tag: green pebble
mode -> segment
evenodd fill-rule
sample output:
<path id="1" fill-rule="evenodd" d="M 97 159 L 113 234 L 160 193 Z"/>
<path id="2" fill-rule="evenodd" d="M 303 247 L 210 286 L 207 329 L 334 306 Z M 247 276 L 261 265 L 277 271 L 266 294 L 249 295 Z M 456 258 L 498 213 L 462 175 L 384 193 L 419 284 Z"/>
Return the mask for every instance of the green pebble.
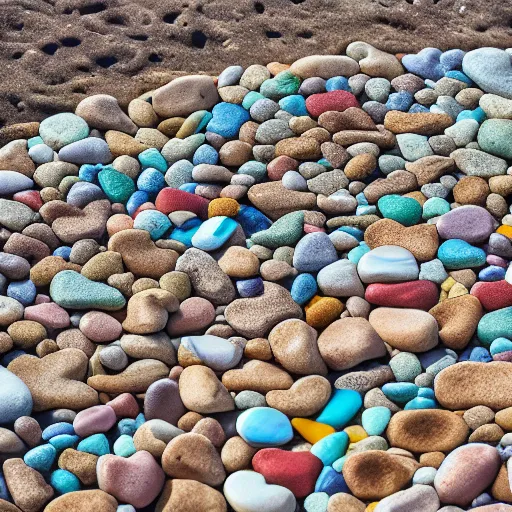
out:
<path id="1" fill-rule="evenodd" d="M 295 245 L 302 235 L 304 219 L 304 213 L 301 211 L 296 211 L 285 215 L 275 222 L 266 230 L 258 232 L 252 235 L 251 240 L 253 243 L 273 249 L 284 246 L 288 246 Z"/>
<path id="2" fill-rule="evenodd" d="M 247 162 L 240 166 L 237 172 L 238 174 L 242 174 L 251 176 L 257 181 L 263 181 L 266 176 L 267 172 L 267 167 L 264 163 L 252 160 Z"/>
<path id="3" fill-rule="evenodd" d="M 104 192 L 111 201 L 117 203 L 125 203 L 135 191 L 135 185 L 132 179 L 128 176 L 118 171 L 110 166 L 106 166 L 98 173 L 98 178 L 100 185 Z"/>
<path id="4" fill-rule="evenodd" d="M 381 197 L 378 201 L 378 207 L 383 217 L 394 220 L 406 226 L 411 226 L 417 224 L 420 220 L 422 212 L 422 205 L 415 199 L 393 194 Z"/>
<path id="5" fill-rule="evenodd" d="M 134 454 L 136 451 L 132 437 L 123 433 L 114 443 L 113 448 L 114 454 L 123 457 L 128 457 Z"/>
<path id="6" fill-rule="evenodd" d="M 490 312 L 486 314 L 480 319 L 477 330 L 477 335 L 480 341 L 485 347 L 489 347 L 494 340 L 502 337 L 512 339 L 512 306 Z"/>
<path id="7" fill-rule="evenodd" d="M 90 309 L 113 310 L 121 309 L 125 305 L 126 301 L 123 295 L 116 289 L 103 283 L 90 280 L 76 271 L 65 270 L 56 274 L 51 283 L 50 288 L 50 296 L 56 303 L 62 307 L 72 309 Z"/>
<path id="8" fill-rule="evenodd" d="M 242 107 L 246 109 L 247 110 L 249 110 L 253 104 L 257 101 L 261 99 L 265 99 L 264 95 L 258 92 L 254 91 L 249 91 L 245 96 L 242 102 Z"/>
<path id="9" fill-rule="evenodd" d="M 389 365 L 395 377 L 396 381 L 401 382 L 413 382 L 416 377 L 421 374 L 422 370 L 420 361 L 415 354 L 405 352 L 401 352 L 390 360 Z"/>
<path id="10" fill-rule="evenodd" d="M 260 93 L 264 96 L 271 99 L 276 100 L 282 99 L 286 96 L 295 94 L 298 92 L 301 82 L 299 78 L 289 71 L 286 70 L 281 72 L 272 79 L 265 80 L 260 87 Z"/>
<path id="11" fill-rule="evenodd" d="M 432 197 L 425 202 L 423 206 L 423 219 L 426 220 L 448 213 L 451 209 L 450 204 L 445 199 L 438 197 Z"/>
<path id="12" fill-rule="evenodd" d="M 78 116 L 72 113 L 60 113 L 47 118 L 41 122 L 39 129 L 39 133 L 44 143 L 56 151 L 65 146 L 83 139 L 89 135 L 89 128 L 85 120 Z"/>
<path id="13" fill-rule="evenodd" d="M 481 150 L 506 159 L 508 160 L 512 159 L 512 145 L 510 141 L 512 140 L 512 120 L 506 119 L 489 119 L 483 122 L 479 130 L 477 139 Z"/>

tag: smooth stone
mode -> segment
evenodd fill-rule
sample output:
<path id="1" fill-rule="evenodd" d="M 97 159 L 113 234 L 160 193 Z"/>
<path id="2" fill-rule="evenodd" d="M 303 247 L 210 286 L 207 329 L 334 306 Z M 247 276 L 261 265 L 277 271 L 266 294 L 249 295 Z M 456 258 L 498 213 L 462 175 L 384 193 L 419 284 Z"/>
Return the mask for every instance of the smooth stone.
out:
<path id="1" fill-rule="evenodd" d="M 209 219 L 201 224 L 201 225 L 192 238 L 192 245 L 197 248 L 206 251 L 212 251 L 217 249 L 223 245 L 230 237 L 238 226 L 237 222 L 229 217 L 221 216 L 217 216 Z"/>
<path id="2" fill-rule="evenodd" d="M 238 418 L 236 424 L 236 428 L 239 435 L 251 446 L 260 448 L 280 446 L 290 441 L 293 436 L 293 431 L 289 420 L 283 413 L 275 409 L 268 407 L 256 407 L 244 411 Z"/>
<path id="3" fill-rule="evenodd" d="M 438 258 L 447 269 L 455 270 L 483 266 L 486 260 L 486 254 L 483 249 L 476 247 L 461 239 L 450 239 L 442 243 L 438 251 Z"/>
<path id="4" fill-rule="evenodd" d="M 351 297 L 353 296 L 364 297 L 364 289 L 357 271 L 356 265 L 352 262 L 346 259 L 341 259 L 322 268 L 317 275 L 317 282 L 322 292 L 329 296 L 336 297 Z M 301 277 L 298 275 L 297 280 Z"/>
<path id="5" fill-rule="evenodd" d="M 23 174 L 19 172 L 7 170 L 2 170 L 0 173 L 0 190 L 2 195 L 10 196 L 20 191 L 30 189 L 32 188 L 34 184 L 33 180 Z"/>
<path id="6" fill-rule="evenodd" d="M 24 459 L 25 464 L 30 467 L 36 470 L 41 472 L 45 472 L 50 470 L 54 462 L 57 455 L 56 449 L 50 444 L 46 444 L 34 448 L 29 451 L 25 454 Z"/>
<path id="7" fill-rule="evenodd" d="M 88 137 L 66 145 L 58 152 L 59 160 L 75 164 L 106 164 L 112 161 L 113 157 L 110 151 L 108 144 L 102 139 L 95 137 Z"/>
<path id="8" fill-rule="evenodd" d="M 512 316 L 512 307 L 507 307 L 505 308 L 490 312 L 484 315 L 479 322 L 477 332 L 478 337 L 484 346 L 489 346 L 495 339 L 503 337 L 510 339 L 512 338 L 512 327 L 510 323 L 510 320 Z"/>
<path id="9" fill-rule="evenodd" d="M 225 371 L 237 365 L 242 356 L 242 351 L 240 347 L 229 341 L 217 336 L 209 335 L 203 335 L 201 336 L 187 336 L 181 338 L 181 342 L 180 349 L 185 349 L 191 354 L 193 358 L 199 359 L 202 363 L 216 371 Z M 180 358 L 180 350 L 177 356 Z"/>
<path id="10" fill-rule="evenodd" d="M 116 422 L 116 415 L 114 409 L 105 405 L 99 405 L 79 412 L 72 423 L 76 434 L 82 437 L 87 437 L 96 433 L 107 432 Z"/>
<path id="11" fill-rule="evenodd" d="M 362 406 L 362 399 L 360 394 L 356 391 L 348 389 L 337 389 L 334 392 L 329 401 L 315 421 L 329 425 L 337 429 L 339 429 L 343 427 L 352 419 Z"/>
<path id="12" fill-rule="evenodd" d="M 0 424 L 15 422 L 18 418 L 31 415 L 33 403 L 31 394 L 29 389 L 21 379 L 2 366 L 0 366 L 0 378 L 2 385 L 0 389 Z"/>
<path id="13" fill-rule="evenodd" d="M 317 232 L 306 234 L 296 245 L 293 257 L 293 265 L 299 272 L 315 272 L 320 270 L 338 259 L 336 250 L 330 238 L 326 233 Z"/>
<path id="14" fill-rule="evenodd" d="M 440 236 L 445 239 L 460 239 L 472 244 L 482 243 L 488 240 L 490 234 L 494 231 L 496 222 L 490 213 L 485 209 L 479 206 L 473 205 L 467 205 L 454 209 L 443 215 L 437 220 L 436 225 Z"/>
<path id="15" fill-rule="evenodd" d="M 510 148 L 509 141 L 512 134 L 512 120 L 506 119 L 488 119 L 482 123 L 478 132 L 478 136 L 477 140 L 481 150 L 506 159 L 509 160 L 512 158 L 512 149 Z"/>
<path id="16" fill-rule="evenodd" d="M 96 490 L 73 491 L 58 497 L 50 502 L 45 508 L 45 512 L 88 512 L 91 510 L 97 510 L 103 512 L 114 512 L 118 511 L 118 504 L 115 498 L 101 490 L 95 489 Z"/>
<path id="17" fill-rule="evenodd" d="M 164 512 L 170 512 L 179 510 L 181 512 L 196 512 L 202 508 L 211 512 L 226 512 L 227 508 L 225 499 L 222 493 L 206 485 L 194 480 L 184 479 L 172 479 L 165 483 L 164 488 L 156 506 L 156 510 Z"/>
<path id="18" fill-rule="evenodd" d="M 44 143 L 57 151 L 67 145 L 85 138 L 89 136 L 89 127 L 87 123 L 83 118 L 71 113 L 59 113 L 43 120 L 39 127 L 39 133 Z"/>
<path id="19" fill-rule="evenodd" d="M 381 500 L 375 508 L 373 512 L 412 512 L 418 510 L 424 512 L 435 512 L 439 511 L 440 501 L 435 489 L 428 485 L 422 485 L 418 484 L 406 490 L 398 492 Z"/>
<path id="20" fill-rule="evenodd" d="M 405 281 L 417 280 L 419 273 L 419 269 L 416 260 L 410 251 L 401 247 L 388 245 L 378 247 L 363 255 L 359 261 L 357 269 L 361 280 L 366 283 Z"/>

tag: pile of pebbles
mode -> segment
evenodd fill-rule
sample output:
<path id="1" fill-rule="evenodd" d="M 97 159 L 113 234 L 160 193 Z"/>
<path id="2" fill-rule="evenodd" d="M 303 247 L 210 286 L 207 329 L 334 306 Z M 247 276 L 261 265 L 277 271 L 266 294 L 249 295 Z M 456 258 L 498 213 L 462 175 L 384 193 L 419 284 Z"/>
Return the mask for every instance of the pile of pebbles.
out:
<path id="1" fill-rule="evenodd" d="M 164 512 L 407 512 L 510 512 L 512 500 L 512 253 L 512 51 L 488 48 L 471 51 L 426 49 L 415 55 L 390 55 L 362 42 L 353 42 L 344 56 L 309 56 L 293 63 L 229 67 L 218 76 L 185 76 L 133 100 L 125 114 L 113 96 L 95 95 L 82 100 L 74 113 L 60 113 L 42 121 L 10 126 L 14 140 L 0 149 L 0 508 L 1 512 L 133 512 L 137 510 Z"/>

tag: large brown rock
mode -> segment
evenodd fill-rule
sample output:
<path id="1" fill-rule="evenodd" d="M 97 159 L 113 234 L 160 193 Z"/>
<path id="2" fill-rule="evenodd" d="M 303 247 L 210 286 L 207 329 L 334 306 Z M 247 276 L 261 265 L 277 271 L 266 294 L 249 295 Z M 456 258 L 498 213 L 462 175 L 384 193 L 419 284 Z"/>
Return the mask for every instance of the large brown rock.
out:
<path id="1" fill-rule="evenodd" d="M 116 512 L 118 504 L 116 498 L 101 490 L 97 489 L 95 490 L 75 491 L 63 495 L 50 502 L 44 510 L 44 512 L 88 512 L 92 511 L 105 512 Z"/>
<path id="2" fill-rule="evenodd" d="M 223 495 L 218 491 L 206 485 L 194 480 L 180 479 L 175 478 L 166 482 L 160 498 L 156 505 L 156 512 L 196 512 L 203 510 L 210 512 L 224 512 L 228 509 Z"/>

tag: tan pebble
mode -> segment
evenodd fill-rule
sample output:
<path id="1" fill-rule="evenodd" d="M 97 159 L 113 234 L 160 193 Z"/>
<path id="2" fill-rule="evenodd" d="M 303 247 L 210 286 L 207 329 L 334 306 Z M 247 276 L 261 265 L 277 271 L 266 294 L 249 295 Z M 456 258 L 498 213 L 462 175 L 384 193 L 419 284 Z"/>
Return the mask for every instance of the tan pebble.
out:
<path id="1" fill-rule="evenodd" d="M 189 277 L 186 273 L 177 271 L 173 271 L 165 274 L 160 278 L 159 282 L 160 288 L 170 292 L 177 297 L 180 302 L 190 297 L 191 293 L 191 285 Z"/>
<path id="2" fill-rule="evenodd" d="M 357 62 L 350 57 L 338 55 L 312 55 L 297 60 L 289 67 L 290 72 L 303 79 L 313 77 L 319 77 L 327 79 L 337 76 L 344 76 L 349 77 L 359 73 L 360 68 Z"/>
<path id="3" fill-rule="evenodd" d="M 493 411 L 489 407 L 483 406 L 476 406 L 471 408 L 464 412 L 463 417 L 464 420 L 471 429 L 474 430 L 485 424 L 491 423 L 495 420 L 495 415 Z M 499 415 L 502 411 L 498 412 Z"/>
<path id="4" fill-rule="evenodd" d="M 7 332 L 16 346 L 22 349 L 28 349 L 33 347 L 47 337 L 47 332 L 44 326 L 37 322 L 28 320 L 23 320 L 12 323 L 7 329 Z"/>
<path id="5" fill-rule="evenodd" d="M 96 470 L 96 465 L 99 457 L 93 454 L 87 453 L 82 451 L 78 451 L 72 448 L 66 448 L 59 457 L 58 462 L 59 468 L 69 471 L 79 478 L 82 483 L 87 486 L 95 485 L 97 483 Z"/>
<path id="6" fill-rule="evenodd" d="M 492 193 L 487 196 L 485 207 L 495 218 L 502 219 L 502 224 L 507 224 L 506 220 L 503 218 L 507 215 L 508 207 L 506 199 L 498 194 Z"/>
<path id="7" fill-rule="evenodd" d="M 407 171 L 415 175 L 417 182 L 420 187 L 428 183 L 431 183 L 436 181 L 444 175 L 452 172 L 455 166 L 455 162 L 452 158 L 436 155 L 422 157 L 413 162 L 406 162 L 405 167 Z"/>
<path id="8" fill-rule="evenodd" d="M 229 86 L 225 86 L 218 89 L 218 92 L 221 98 L 224 102 L 236 104 L 242 104 L 244 98 L 249 91 L 248 89 L 239 85 L 233 85 Z"/>
<path id="9" fill-rule="evenodd" d="M 10 170 L 14 169 L 22 174 L 31 178 L 33 176 L 36 166 L 28 154 L 27 145 L 27 140 L 18 139 L 10 142 L 1 148 L 0 149 L 0 168 L 3 169 Z"/>
<path id="10" fill-rule="evenodd" d="M 219 152 L 219 157 L 223 165 L 233 167 L 237 167 L 242 165 L 252 158 L 252 147 L 249 143 L 238 140 L 239 141 L 228 141 L 222 146 Z"/>
<path id="11" fill-rule="evenodd" d="M 471 443 L 484 443 L 496 446 L 500 441 L 503 436 L 504 436 L 504 432 L 500 426 L 496 424 L 487 424 L 479 427 L 470 435 L 468 442 Z"/>
<path id="12" fill-rule="evenodd" d="M 428 452 L 420 455 L 419 459 L 420 463 L 423 467 L 433 467 L 438 469 L 446 457 L 444 453 L 440 452 Z"/>
<path id="13" fill-rule="evenodd" d="M 336 493 L 330 497 L 327 506 L 327 512 L 365 512 L 366 507 L 364 503 L 353 496 L 349 494 L 345 493 Z"/>
<path id="14" fill-rule="evenodd" d="M 76 107 L 75 113 L 86 121 L 90 127 L 102 130 L 119 130 L 133 135 L 137 129 L 136 125 L 133 122 L 121 109 L 116 98 L 112 96 L 104 94 L 96 94 L 85 98 Z"/>
<path id="15" fill-rule="evenodd" d="M 249 250 L 243 247 L 235 246 L 231 246 L 226 251 L 222 257 L 218 261 L 220 267 L 224 273 L 231 277 L 240 278 L 247 278 L 258 274 L 259 270 L 259 258 Z"/>
<path id="16" fill-rule="evenodd" d="M 370 204 L 376 203 L 379 199 L 385 195 L 394 194 L 401 194 L 413 191 L 417 188 L 417 180 L 414 174 L 405 170 L 397 170 L 388 174 L 386 178 L 379 178 L 374 181 L 364 189 L 364 195 Z"/>
<path id="17" fill-rule="evenodd" d="M 396 134 L 412 133 L 429 136 L 443 134 L 445 129 L 453 125 L 454 121 L 448 114 L 429 113 L 424 112 L 420 113 L 407 113 L 396 110 L 392 110 L 387 113 L 384 120 L 384 124 L 385 128 Z"/>
<path id="18" fill-rule="evenodd" d="M 73 348 L 81 350 L 89 357 L 92 357 L 96 349 L 96 345 L 89 339 L 78 329 L 69 329 L 58 333 L 56 340 L 59 349 Z"/>
<path id="19" fill-rule="evenodd" d="M 265 393 L 272 390 L 284 389 L 288 389 L 293 385 L 293 380 L 288 373 L 274 365 L 266 362 L 256 360 L 252 360 L 244 364 L 242 369 L 229 370 L 222 375 L 222 382 L 227 389 L 231 391 L 237 391 L 250 390 Z"/>
<path id="20" fill-rule="evenodd" d="M 279 281 L 295 273 L 294 268 L 290 264 L 285 261 L 281 261 L 273 259 L 265 262 L 261 264 L 260 270 L 259 270 L 262 278 L 267 281 Z"/>
<path id="21" fill-rule="evenodd" d="M 132 295 L 132 285 L 134 281 L 134 275 L 130 272 L 119 274 L 114 274 L 108 277 L 107 281 L 108 285 L 113 287 L 119 290 L 124 295 L 128 297 Z"/>
<path id="22" fill-rule="evenodd" d="M 112 274 L 120 274 L 124 272 L 121 254 L 117 252 L 110 251 L 106 251 L 95 255 L 82 267 L 81 274 L 93 281 L 106 281 Z"/>
<path id="23" fill-rule="evenodd" d="M 128 176 L 135 180 L 140 172 L 140 165 L 139 161 L 135 158 L 131 157 L 127 155 L 122 155 L 113 160 L 112 166 L 118 171 Z"/>
<path id="24" fill-rule="evenodd" d="M 239 132 L 239 137 L 238 137 L 240 141 L 248 143 L 253 147 L 256 143 L 255 137 L 259 124 L 253 121 L 248 121 L 242 125 Z"/>
<path id="25" fill-rule="evenodd" d="M 154 289 L 158 289 L 159 285 L 158 281 L 150 278 L 140 278 L 133 282 L 131 291 L 133 295 L 134 295 L 145 290 Z"/>
<path id="26" fill-rule="evenodd" d="M 193 428 L 203 417 L 202 415 L 193 411 L 189 411 L 183 415 L 178 421 L 177 426 L 181 429 L 189 433 Z"/>
<path id="27" fill-rule="evenodd" d="M 472 204 L 472 205 L 485 206 L 486 200 L 490 192 L 489 186 L 486 180 L 477 176 L 466 176 L 459 180 L 453 189 L 453 193 L 455 201 L 463 205 Z"/>
<path id="28" fill-rule="evenodd" d="M 264 338 L 255 338 L 248 341 L 244 349 L 244 357 L 251 359 L 256 359 L 265 361 L 269 361 L 272 357 L 272 352 L 268 340 Z"/>
<path id="29" fill-rule="evenodd" d="M 318 122 L 308 116 L 299 116 L 295 117 L 292 117 L 289 122 L 289 126 L 292 131 L 298 135 L 300 135 L 308 130 L 309 130 L 318 126 Z"/>
<path id="30" fill-rule="evenodd" d="M 512 406 L 504 409 L 497 412 L 496 414 L 495 421 L 499 426 L 508 431 L 512 431 Z"/>
<path id="31" fill-rule="evenodd" d="M 125 133 L 112 130 L 110 130 L 105 133 L 105 139 L 108 144 L 110 151 L 114 157 L 125 155 L 135 157 L 143 151 L 150 148 L 149 147 L 139 142 L 133 137 Z"/>
<path id="32" fill-rule="evenodd" d="M 332 133 L 336 133 L 345 130 L 350 130 L 377 131 L 377 127 L 371 117 L 362 109 L 355 107 L 350 107 L 343 112 L 331 111 L 325 112 L 319 116 L 318 121 L 319 125 L 325 128 Z"/>
<path id="33" fill-rule="evenodd" d="M 282 63 L 276 62 L 271 62 L 266 66 L 270 73 L 275 76 L 281 72 L 286 70 L 290 68 L 290 66 L 291 65 Z"/>
<path id="34" fill-rule="evenodd" d="M 239 84 L 244 87 L 252 91 L 254 91 L 258 89 L 264 81 L 270 78 L 270 71 L 264 66 L 258 64 L 254 64 L 249 66 L 244 72 L 241 77 Z"/>
<path id="35" fill-rule="evenodd" d="M 317 159 L 321 157 L 320 143 L 316 138 L 308 137 L 303 134 L 301 137 L 284 139 L 278 142 L 275 147 L 275 155 L 278 156 L 284 155 L 299 160 L 306 160 Z"/>
<path id="36" fill-rule="evenodd" d="M 223 429 L 221 425 L 218 421 L 213 418 L 203 418 L 197 423 L 192 430 L 193 433 L 201 434 L 209 439 L 213 445 L 217 448 L 221 448 L 226 440 L 226 436 Z"/>
<path id="37" fill-rule="evenodd" d="M 53 340 L 49 339 L 45 339 L 39 343 L 36 347 L 36 353 L 39 358 L 42 358 L 59 350 L 58 344 Z"/>
<path id="38" fill-rule="evenodd" d="M 221 459 L 227 472 L 231 473 L 242 470 L 251 468 L 251 464 L 252 458 L 259 449 L 254 448 L 249 445 L 238 435 L 227 440 L 221 451 Z"/>
<path id="39" fill-rule="evenodd" d="M 457 282 L 463 284 L 467 288 L 471 288 L 476 281 L 476 275 L 474 271 L 470 269 L 464 269 L 460 270 L 457 270 L 449 272 L 449 276 Z M 452 287 L 453 285 L 456 283 L 452 283 Z"/>
<path id="40" fill-rule="evenodd" d="M 182 430 L 167 422 L 160 419 L 151 419 L 138 428 L 133 437 L 134 445 L 137 451 L 145 450 L 158 459 L 161 457 L 167 445 L 172 439 L 178 435 L 183 434 Z"/>
<path id="41" fill-rule="evenodd" d="M 466 88 L 457 93 L 455 97 L 456 101 L 466 108 L 472 110 L 478 107 L 480 98 L 483 96 L 484 92 L 477 88 Z"/>
<path id="42" fill-rule="evenodd" d="M 493 484 L 491 491 L 493 498 L 499 501 L 512 502 L 512 491 L 509 482 L 508 472 L 506 464 L 503 464 Z"/>
<path id="43" fill-rule="evenodd" d="M 512 194 L 512 175 L 507 175 L 503 176 L 494 176 L 489 179 L 489 185 L 491 192 L 496 193 L 504 197 L 506 197 Z"/>
<path id="44" fill-rule="evenodd" d="M 333 136 L 333 142 L 341 145 L 345 147 L 364 142 L 375 143 L 380 149 L 392 149 L 396 144 L 396 138 L 394 134 L 381 125 L 377 125 L 377 130 L 345 130 L 337 132 Z"/>
<path id="45" fill-rule="evenodd" d="M 80 272 L 82 267 L 73 263 L 67 262 L 60 256 L 48 256 L 33 266 L 30 271 L 30 280 L 37 286 L 48 286 L 56 274 L 64 270 L 72 270 Z"/>
<path id="46" fill-rule="evenodd" d="M 366 178 L 372 174 L 376 167 L 377 161 L 374 155 L 367 153 L 363 153 L 352 158 L 347 164 L 344 170 L 346 176 L 351 180 L 361 180 Z"/>
<path id="47" fill-rule="evenodd" d="M 346 50 L 346 55 L 356 60 L 359 64 L 361 72 L 372 77 L 383 77 L 390 80 L 404 74 L 404 70 L 400 62 L 396 56 L 378 49 L 368 43 L 360 41 L 350 43 Z"/>
<path id="48" fill-rule="evenodd" d="M 128 108 L 128 114 L 132 121 L 139 127 L 151 127 L 155 126 L 158 122 L 158 117 L 155 112 L 151 104 L 147 101 L 136 98 L 129 103 Z"/>
<path id="49" fill-rule="evenodd" d="M 67 493 L 57 498 L 47 505 L 44 512 L 88 512 L 92 510 L 104 512 L 116 512 L 118 505 L 117 500 L 109 494 L 99 489 L 94 490 L 76 491 Z"/>
<path id="50" fill-rule="evenodd" d="M 163 134 L 170 138 L 175 137 L 181 127 L 185 121 L 185 118 L 181 117 L 172 117 L 163 121 L 159 123 L 158 128 Z"/>
<path id="51" fill-rule="evenodd" d="M 156 505 L 155 512 L 196 512 L 203 510 L 210 512 L 227 512 L 227 507 L 225 499 L 221 492 L 195 480 L 189 479 L 179 479 L 175 478 L 166 482 L 160 497 Z"/>
<path id="52" fill-rule="evenodd" d="M 139 128 L 135 136 L 135 140 L 141 144 L 149 147 L 158 149 L 160 151 L 170 139 L 165 135 L 158 130 L 153 128 Z"/>

